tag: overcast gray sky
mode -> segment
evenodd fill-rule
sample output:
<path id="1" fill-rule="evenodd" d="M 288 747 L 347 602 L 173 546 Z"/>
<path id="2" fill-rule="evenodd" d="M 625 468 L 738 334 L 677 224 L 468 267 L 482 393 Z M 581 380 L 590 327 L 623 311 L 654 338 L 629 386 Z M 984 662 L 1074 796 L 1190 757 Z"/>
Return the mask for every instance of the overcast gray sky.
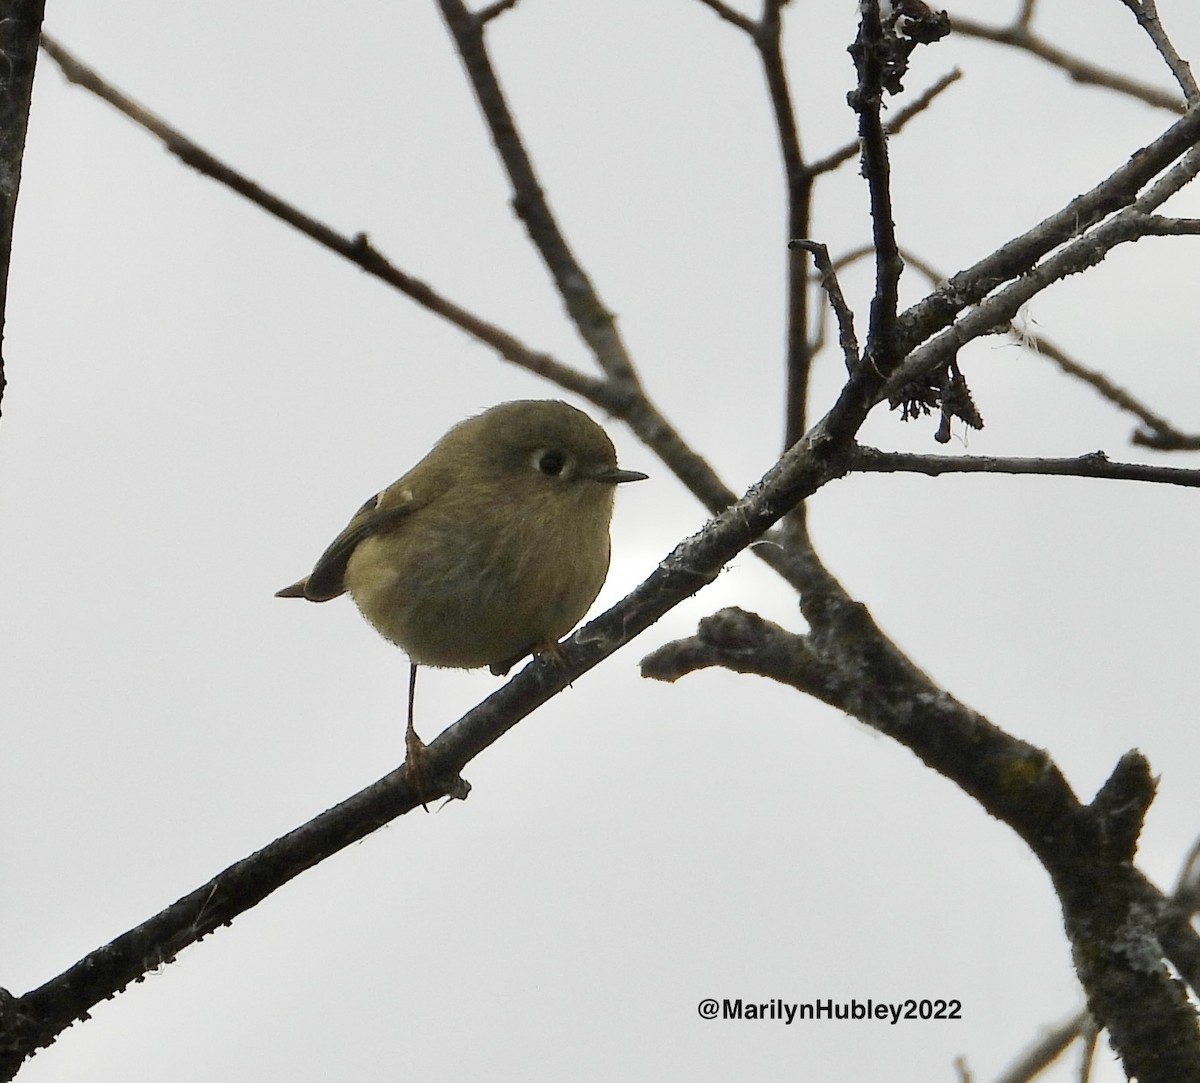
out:
<path id="1" fill-rule="evenodd" d="M 469 767 L 470 800 L 405 818 L 318 867 L 75 1026 L 24 1068 L 21 1081 L 344 1079 L 949 1079 L 958 1054 L 983 1081 L 1080 1000 L 1055 899 L 1043 870 L 1013 835 L 905 750 L 820 704 L 758 679 L 708 671 L 667 687 L 638 678 L 637 659 L 723 605 L 740 604 L 798 628 L 794 601 L 746 554 L 712 586 L 536 713 Z M 305 571 L 362 500 L 404 472 L 451 423 L 500 400 L 560 394 L 184 166 L 128 122 L 63 78 L 40 59 L 17 223 L 5 345 L 9 382 L 0 429 L 0 546 L 5 755 L 0 760 L 0 985 L 22 994 L 278 835 L 388 772 L 402 759 L 404 661 L 343 602 L 307 607 L 271 596 Z M 555 210 L 621 327 L 652 395 L 736 490 L 756 481 L 778 454 L 781 435 L 783 192 L 761 77 L 747 41 L 694 0 L 525 0 L 491 27 L 496 62 Z M 1142 840 L 1141 867 L 1166 887 L 1200 828 L 1200 740 L 1196 725 L 1195 492 L 1092 480 L 849 477 L 814 496 L 809 514 L 823 556 L 893 637 L 950 692 L 1055 757 L 1080 795 L 1090 797 L 1124 751 L 1139 747 L 1162 779 Z M 120 87 L 253 178 L 345 233 L 363 230 L 394 262 L 537 347 L 585 369 L 588 362 L 508 206 L 509 193 L 433 2 L 259 3 L 51 0 L 45 28 Z M 1072 83 L 1030 59 L 954 37 L 918 54 L 906 86 L 918 92 L 957 64 L 966 78 L 891 145 L 901 242 L 949 274 L 1089 188 L 1170 123 L 1170 114 Z M 1035 300 L 1026 322 L 1191 430 L 1200 428 L 1195 238 L 1144 240 Z M 962 363 L 988 428 L 955 438 L 956 453 L 1050 455 L 1087 453 L 1200 466 L 1128 447 L 1133 422 L 999 338 L 966 350 Z M 805 148 L 815 157 L 853 139 L 852 2 L 798 0 L 789 7 L 788 55 Z M 613 569 L 597 610 L 633 587 L 705 514 L 620 425 L 608 424 L 623 464 L 653 476 L 617 494 Z M 960 999 L 960 1022 L 706 1022 L 696 1014 L 700 999 Z M 1064 46 L 1168 87 L 1167 75 L 1119 1 L 1043 0 L 1045 30 Z M 852 162 L 819 186 L 813 233 L 836 253 L 866 240 L 865 189 Z M 429 738 L 498 685 L 491 675 L 438 671 L 422 677 L 418 729 Z M 862 435 L 885 448 L 933 450 L 933 426 L 879 412 Z M 1183 56 L 1200 56 L 1200 15 L 1190 0 L 1159 0 Z M 822 357 L 812 400 L 822 412 L 839 385 L 840 358 Z M 865 326 L 869 272 L 843 280 Z M 972 16 L 1004 20 L 1016 3 L 974 0 Z M 1174 213 L 1200 215 L 1200 195 L 1185 192 Z M 1106 1048 L 1101 1081 L 1122 1078 Z M 906 273 L 906 303 L 928 287 Z"/>

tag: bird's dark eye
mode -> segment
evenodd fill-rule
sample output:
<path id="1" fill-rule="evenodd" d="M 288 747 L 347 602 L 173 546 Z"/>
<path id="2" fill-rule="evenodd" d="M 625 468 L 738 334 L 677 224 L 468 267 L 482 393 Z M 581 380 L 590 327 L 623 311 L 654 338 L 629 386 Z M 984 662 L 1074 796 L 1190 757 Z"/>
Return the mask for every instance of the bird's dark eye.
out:
<path id="1" fill-rule="evenodd" d="M 565 456 L 560 452 L 553 450 L 547 450 L 536 453 L 534 463 L 537 469 L 544 475 L 556 477 L 562 473 L 565 465 Z"/>

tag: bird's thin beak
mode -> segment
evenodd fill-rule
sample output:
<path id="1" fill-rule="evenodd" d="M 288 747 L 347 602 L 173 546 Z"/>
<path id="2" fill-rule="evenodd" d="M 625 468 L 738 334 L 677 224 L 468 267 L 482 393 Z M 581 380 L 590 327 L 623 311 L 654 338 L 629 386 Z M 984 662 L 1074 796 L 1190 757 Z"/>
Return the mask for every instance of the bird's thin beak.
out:
<path id="1" fill-rule="evenodd" d="M 588 473 L 591 479 L 602 483 L 617 484 L 648 479 L 648 475 L 635 471 L 621 469 L 615 466 L 602 466 Z"/>

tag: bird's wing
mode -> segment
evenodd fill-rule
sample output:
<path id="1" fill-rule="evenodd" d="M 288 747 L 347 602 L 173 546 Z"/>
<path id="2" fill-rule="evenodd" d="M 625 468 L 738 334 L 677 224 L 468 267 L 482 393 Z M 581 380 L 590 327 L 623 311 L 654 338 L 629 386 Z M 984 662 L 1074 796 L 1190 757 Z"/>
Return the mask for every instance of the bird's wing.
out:
<path id="1" fill-rule="evenodd" d="M 308 577 L 278 592 L 276 597 L 303 597 L 312 601 L 326 601 L 345 593 L 344 576 L 349 559 L 356 547 L 367 537 L 390 530 L 410 516 L 420 506 L 411 491 L 393 486 L 367 500 L 354 515 L 349 523 L 324 552 Z"/>

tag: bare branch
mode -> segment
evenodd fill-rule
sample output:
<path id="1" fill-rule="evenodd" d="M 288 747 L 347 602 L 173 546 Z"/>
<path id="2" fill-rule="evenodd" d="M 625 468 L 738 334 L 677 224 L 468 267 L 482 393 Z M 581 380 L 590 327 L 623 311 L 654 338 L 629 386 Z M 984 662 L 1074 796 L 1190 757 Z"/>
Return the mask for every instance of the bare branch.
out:
<path id="1" fill-rule="evenodd" d="M 427 748 L 425 800 L 522 719 L 715 578 L 729 561 L 761 536 L 815 489 L 840 473 L 841 439 L 831 436 L 812 445 L 804 442 L 789 450 L 746 495 L 670 552 L 640 586 L 565 642 L 555 663 L 535 661 L 437 737 Z M 112 995 L 239 914 L 309 867 L 420 804 L 401 767 L 365 790 L 233 866 L 147 922 L 90 955 L 63 974 L 10 1004 L 0 999 L 0 1008 L 13 1023 L 6 1037 L 8 1054 L 21 1059 L 47 1043 L 101 999 Z"/>
<path id="2" fill-rule="evenodd" d="M 765 0 L 761 22 L 757 25 L 754 37 L 768 89 L 783 168 L 787 195 L 787 238 L 806 237 L 809 233 L 813 176 L 805 164 L 782 51 L 782 2 Z M 807 427 L 808 397 L 813 349 L 808 337 L 807 255 L 803 250 L 790 250 L 787 264 L 786 381 L 785 389 L 784 446 L 789 447 L 800 439 Z M 802 520 L 805 508 L 799 507 L 796 514 Z"/>
<path id="3" fill-rule="evenodd" d="M 1082 84 L 1094 85 L 1122 93 L 1156 107 L 1182 114 L 1187 110 L 1187 102 L 1169 91 L 1142 83 L 1069 54 L 1041 38 L 1028 27 L 1028 20 L 1022 19 L 1009 27 L 994 27 L 960 15 L 953 15 L 951 19 L 954 32 L 1014 47 L 1030 53 L 1061 69 L 1073 80 Z"/>
<path id="4" fill-rule="evenodd" d="M 639 380 L 611 312 L 601 301 L 591 281 L 570 248 L 548 204 L 490 60 L 484 38 L 483 28 L 461 0 L 439 0 L 439 5 L 514 191 L 513 205 L 554 281 L 573 324 L 612 384 L 629 391 L 639 387 Z"/>
<path id="5" fill-rule="evenodd" d="M 13 230 L 20 184 L 31 96 L 37 53 L 37 44 L 43 18 L 45 0 L 12 0 L 4 5 L 4 17 L 0 22 L 0 58 L 4 59 L 0 73 L 0 403 L 2 403 L 5 385 L 3 340 L 10 269 Z"/>
<path id="6" fill-rule="evenodd" d="M 956 68 L 939 79 L 927 89 L 898 111 L 884 124 L 884 131 L 889 136 L 899 133 L 909 121 L 927 109 L 942 92 L 962 78 L 962 72 Z M 833 170 L 856 156 L 860 150 L 860 144 L 856 141 L 847 144 L 824 158 L 811 163 L 807 168 L 811 175 L 816 176 Z"/>
<path id="7" fill-rule="evenodd" d="M 1200 1056 L 1200 1040 L 1187 996 L 1156 955 L 1164 898 L 1131 864 L 1132 851 L 1156 786 L 1147 761 L 1136 751 L 1123 755 L 1091 804 L 1082 806 L 1048 754 L 1002 731 L 940 689 L 887 639 L 863 606 L 854 602 L 806 599 L 801 606 L 813 632 L 800 636 L 745 610 L 725 609 L 701 621 L 695 636 L 653 651 L 643 662 L 643 674 L 671 681 L 695 668 L 711 665 L 770 678 L 820 699 L 904 744 L 927 764 L 976 798 L 992 815 L 1009 825 L 1039 858 L 1055 884 L 1077 968 L 1096 1016 L 1107 1025 L 1128 1073 L 1148 1083 L 1195 1079 Z"/>
<path id="8" fill-rule="evenodd" d="M 605 394 L 603 383 L 521 343 L 516 337 L 477 316 L 437 292 L 433 287 L 399 269 L 372 246 L 365 232 L 348 236 L 309 216 L 224 163 L 150 111 L 117 90 L 48 35 L 42 35 L 42 48 L 59 66 L 67 80 L 90 91 L 162 141 L 168 151 L 199 172 L 223 184 L 267 212 L 396 289 L 424 307 L 494 349 L 509 362 L 603 406 Z"/>
<path id="9" fill-rule="evenodd" d="M 518 0 L 496 0 L 474 14 L 479 26 L 483 26 L 492 20 L 515 6 Z"/>
<path id="10" fill-rule="evenodd" d="M 851 49 L 858 73 L 858 86 L 849 97 L 850 106 L 858 113 L 863 175 L 868 185 L 876 263 L 875 290 L 871 301 L 869 326 L 864 360 L 881 373 L 890 373 L 900 355 L 896 349 L 894 332 L 898 303 L 898 286 L 903 267 L 896 241 L 891 199 L 890 168 L 885 131 L 881 121 L 882 99 L 885 78 L 884 39 L 878 0 L 867 0 L 862 7 L 859 35 Z"/>
<path id="11" fill-rule="evenodd" d="M 945 363 L 966 341 L 1005 326 L 1013 319 L 1022 304 L 1052 282 L 1096 264 L 1113 246 L 1146 235 L 1145 214 L 1193 178 L 1200 167 L 1200 156 L 1193 148 L 1200 136 L 1200 108 L 1196 107 L 1088 192 L 1070 201 L 1064 208 L 950 279 L 948 283 L 902 314 L 898 322 L 898 356 L 909 355 L 889 383 L 898 388 Z M 918 349 L 913 348 L 948 323 L 948 318 L 974 304 L 972 311 Z M 1182 155 L 1182 159 L 1138 198 L 1137 192 Z M 1131 214 L 1102 220 L 1127 206 Z M 1015 279 L 1008 285 L 981 303 L 1000 284 Z M 1043 260 L 1045 255 L 1061 245 L 1063 250 Z"/>
<path id="12" fill-rule="evenodd" d="M 714 12 L 721 18 L 737 27 L 753 37 L 759 28 L 757 23 L 719 0 L 699 0 L 699 2 Z"/>
<path id="13" fill-rule="evenodd" d="M 1190 103 L 1200 100 L 1200 90 L 1188 64 L 1181 58 L 1166 33 L 1157 12 L 1156 0 L 1121 0 L 1124 4 L 1135 16 L 1166 63 Z"/>
<path id="14" fill-rule="evenodd" d="M 957 456 L 887 452 L 859 445 L 849 458 L 849 469 L 853 472 L 914 472 L 934 476 L 952 473 L 1036 474 L 1053 476 L 1126 480 L 1200 488 L 1200 471 L 1135 463 L 1111 462 L 1101 450 L 1073 458 L 1048 458 Z"/>
<path id="15" fill-rule="evenodd" d="M 1077 1012 L 1049 1028 L 1025 1050 L 1020 1055 L 1002 1074 L 995 1079 L 993 1083 L 1028 1083 L 1058 1059 L 1091 1022 L 1091 1015 L 1085 1010 Z"/>
<path id="16" fill-rule="evenodd" d="M 1169 236 L 1178 235 L 1200 235 L 1200 219 L 1170 217 L 1158 215 L 1149 215 L 1145 224 L 1147 235 Z"/>
<path id="17" fill-rule="evenodd" d="M 1092 387 L 1109 402 L 1139 418 L 1147 428 L 1136 430 L 1131 439 L 1131 443 L 1163 450 L 1192 450 L 1200 448 L 1200 434 L 1192 436 L 1183 433 L 1099 372 L 1083 365 L 1050 340 L 1018 327 L 1015 321 L 1009 323 L 1008 332 L 1014 343 L 1038 356 L 1052 360 L 1065 373 Z M 935 287 L 945 282 L 945 275 L 909 250 L 901 250 L 907 266 L 919 272 Z M 834 265 L 839 268 L 863 255 L 868 249 L 858 249 L 840 258 Z"/>
<path id="18" fill-rule="evenodd" d="M 826 246 L 818 242 L 805 239 L 796 239 L 789 242 L 789 247 L 803 248 L 813 255 L 815 265 L 821 276 L 821 285 L 828 296 L 839 326 L 839 344 L 842 348 L 848 373 L 853 373 L 858 368 L 860 361 L 859 349 L 854 327 L 854 316 L 844 297 Z"/>
<path id="19" fill-rule="evenodd" d="M 1162 450 L 1200 449 L 1200 435 L 1189 436 L 1179 431 L 1167 420 L 1147 407 L 1101 373 L 1087 367 L 1072 358 L 1056 344 L 1040 336 L 1032 336 L 1022 332 L 1013 325 L 1009 328 L 1014 340 L 1037 355 L 1051 360 L 1064 372 L 1095 389 L 1106 400 L 1139 418 L 1145 427 L 1134 432 L 1131 439 L 1134 444 L 1151 447 Z"/>

